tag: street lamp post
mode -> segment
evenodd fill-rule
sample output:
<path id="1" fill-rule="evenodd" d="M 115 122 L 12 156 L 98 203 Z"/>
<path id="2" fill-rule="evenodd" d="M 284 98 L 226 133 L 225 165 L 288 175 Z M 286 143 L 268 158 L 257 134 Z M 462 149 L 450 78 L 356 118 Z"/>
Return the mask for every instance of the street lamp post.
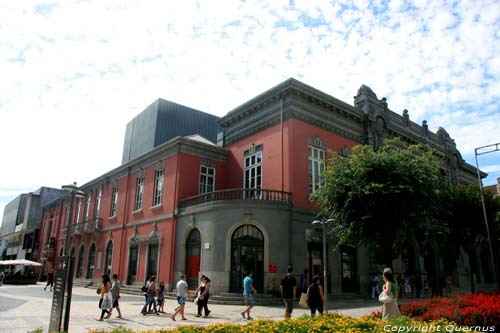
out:
<path id="1" fill-rule="evenodd" d="M 84 192 L 80 191 L 75 182 L 75 183 L 68 185 L 62 186 L 62 189 L 66 191 L 70 196 L 69 203 L 69 212 L 67 220 L 67 224 L 65 240 L 64 255 L 65 256 L 64 263 L 64 277 L 63 281 L 64 285 L 62 289 L 65 291 L 64 312 L 63 331 L 68 333 L 72 290 L 72 274 L 73 266 L 72 259 L 69 253 L 70 245 L 70 238 L 72 226 L 73 213 L 74 201 L 75 197 L 82 197 L 86 194 Z"/>
<path id="2" fill-rule="evenodd" d="M 326 229 L 325 225 L 330 222 L 334 222 L 336 220 L 332 219 L 328 219 L 326 220 L 321 220 L 323 221 L 316 220 L 312 222 L 312 225 L 316 225 L 321 224 L 322 228 L 323 253 L 323 265 L 324 285 L 325 307 L 325 313 L 328 313 L 328 288 L 327 283 L 328 285 L 327 272 L 327 258 L 326 233 Z"/>
<path id="3" fill-rule="evenodd" d="M 484 220 L 490 253 L 491 258 L 493 265 L 493 273 L 497 290 L 500 289 L 500 277 L 499 277 L 495 253 L 493 249 L 493 242 L 491 238 L 488 221 L 485 203 L 483 192 L 483 186 L 480 174 L 478 158 L 479 155 L 500 151 L 500 143 L 494 144 L 476 148 L 475 149 L 476 168 L 477 172 L 479 186 Z"/>

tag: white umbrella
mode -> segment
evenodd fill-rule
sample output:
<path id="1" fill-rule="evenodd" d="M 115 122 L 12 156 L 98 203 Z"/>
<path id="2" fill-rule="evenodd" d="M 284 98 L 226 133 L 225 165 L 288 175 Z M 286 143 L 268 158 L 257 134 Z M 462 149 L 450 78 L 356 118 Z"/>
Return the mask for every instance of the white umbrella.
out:
<path id="1" fill-rule="evenodd" d="M 13 265 L 32 266 L 42 266 L 42 264 L 38 262 L 28 260 L 24 259 L 16 259 L 14 260 L 8 260 L 0 261 L 0 265 Z"/>

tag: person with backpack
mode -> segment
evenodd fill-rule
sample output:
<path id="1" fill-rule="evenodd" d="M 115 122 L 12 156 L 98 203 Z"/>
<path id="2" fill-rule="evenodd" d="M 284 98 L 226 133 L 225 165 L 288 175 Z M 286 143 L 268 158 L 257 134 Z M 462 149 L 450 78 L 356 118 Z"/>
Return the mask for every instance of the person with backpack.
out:
<path id="1" fill-rule="evenodd" d="M 307 290 L 307 295 L 308 301 L 307 303 L 309 307 L 311 312 L 311 316 L 314 317 L 317 310 L 321 315 L 323 313 L 325 300 L 323 289 L 321 285 L 321 280 L 319 276 L 314 276 L 312 282 Z"/>

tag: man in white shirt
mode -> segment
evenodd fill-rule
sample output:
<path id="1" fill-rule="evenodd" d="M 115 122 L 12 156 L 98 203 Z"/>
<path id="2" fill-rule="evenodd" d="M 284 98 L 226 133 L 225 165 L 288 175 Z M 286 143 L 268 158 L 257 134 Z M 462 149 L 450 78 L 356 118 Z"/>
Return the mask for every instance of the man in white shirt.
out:
<path id="1" fill-rule="evenodd" d="M 175 310 L 174 314 L 171 316 L 172 320 L 176 320 L 175 318 L 178 313 L 182 314 L 181 315 L 181 319 L 183 320 L 187 320 L 184 315 L 184 311 L 186 299 L 189 296 L 188 285 L 186 281 L 186 275 L 182 274 L 179 281 L 177 282 L 176 289 L 177 300 L 179 305 Z"/>

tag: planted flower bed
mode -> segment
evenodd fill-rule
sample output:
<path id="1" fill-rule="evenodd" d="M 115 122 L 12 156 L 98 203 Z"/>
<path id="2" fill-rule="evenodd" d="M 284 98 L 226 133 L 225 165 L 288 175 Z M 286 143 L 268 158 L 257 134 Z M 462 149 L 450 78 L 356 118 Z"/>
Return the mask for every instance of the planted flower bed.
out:
<path id="1" fill-rule="evenodd" d="M 208 326 L 199 326 L 189 325 L 171 329 L 148 331 L 148 333 L 223 333 L 253 333 L 257 332 L 294 333 L 314 333 L 332 332 L 345 333 L 345 332 L 354 333 L 402 332 L 399 327 L 404 328 L 404 332 L 423 332 L 440 331 L 445 332 L 452 331 L 456 325 L 444 319 L 426 322 L 416 321 L 407 317 L 403 317 L 389 321 L 371 316 L 367 316 L 359 318 L 353 318 L 332 313 L 320 316 L 313 318 L 307 316 L 286 320 L 273 321 L 271 320 L 258 320 L 250 322 L 245 325 L 231 324 L 216 324 Z M 121 327 L 110 330 L 95 330 L 90 333 L 134 333 L 134 331 Z M 469 330 L 461 330 L 462 333 Z M 439 326 L 440 330 L 436 330 Z"/>
<path id="2" fill-rule="evenodd" d="M 470 326 L 494 326 L 498 332 L 500 328 L 500 292 L 493 293 L 472 293 L 456 295 L 452 297 L 438 298 L 431 298 L 427 300 L 418 302 L 412 302 L 401 306 L 401 313 L 417 320 L 432 320 L 440 318 L 444 318 L 455 322 L 459 325 Z"/>

